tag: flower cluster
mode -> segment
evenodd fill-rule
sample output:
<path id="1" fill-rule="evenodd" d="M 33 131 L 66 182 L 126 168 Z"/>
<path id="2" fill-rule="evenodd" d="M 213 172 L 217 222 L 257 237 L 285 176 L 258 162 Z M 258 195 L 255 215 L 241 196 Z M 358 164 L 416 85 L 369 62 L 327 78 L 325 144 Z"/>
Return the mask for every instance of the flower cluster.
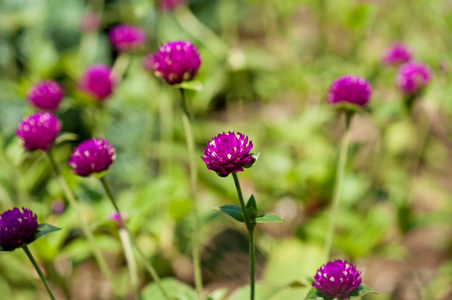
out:
<path id="1" fill-rule="evenodd" d="M 19 143 L 25 148 L 30 151 L 40 149 L 46 152 L 49 150 L 51 145 L 61 130 L 61 122 L 56 116 L 48 112 L 40 113 L 24 117 L 18 126 L 16 133 L 19 139 Z"/>
<path id="2" fill-rule="evenodd" d="M 110 30 L 109 34 L 109 38 L 111 43 L 118 52 L 126 52 L 135 49 L 143 47 L 146 42 L 146 33 L 140 28 L 132 25 L 126 24 L 122 24 L 117 26 Z"/>
<path id="3" fill-rule="evenodd" d="M 116 153 L 114 147 L 104 139 L 98 138 L 93 138 L 80 143 L 74 150 L 68 162 L 73 172 L 77 175 L 84 177 L 90 176 L 90 175 L 106 171 L 116 158 Z"/>
<path id="4" fill-rule="evenodd" d="M 18 208 L 13 208 L 12 210 L 8 210 L 0 215 L 0 246 L 3 250 L 10 251 L 14 250 L 14 249 L 23 247 L 33 236 L 36 232 L 38 228 L 37 216 L 30 210 L 22 207 L 22 211 Z"/>
<path id="5" fill-rule="evenodd" d="M 357 270 L 354 265 L 342 260 L 335 260 L 324 265 L 319 269 L 317 271 L 312 285 L 322 293 L 326 297 L 333 299 L 348 299 L 351 292 L 360 286 L 361 282 L 361 272 Z"/>
<path id="6" fill-rule="evenodd" d="M 382 63 L 387 66 L 398 66 L 411 60 L 412 59 L 412 55 L 408 48 L 403 44 L 399 43 L 394 43 L 396 44 L 391 45 L 384 53 L 382 57 Z"/>
<path id="7" fill-rule="evenodd" d="M 108 66 L 100 64 L 95 64 L 86 69 L 79 82 L 79 87 L 81 91 L 89 95 L 95 99 L 102 102 L 112 94 L 114 87 L 115 83 L 114 79 L 112 75 L 112 69 Z"/>
<path id="8" fill-rule="evenodd" d="M 396 77 L 396 84 L 401 92 L 408 95 L 417 93 L 419 91 L 424 87 L 428 85 L 431 79 L 431 71 L 427 65 L 415 62 L 409 62 L 402 65 L 399 70 Z"/>
<path id="9" fill-rule="evenodd" d="M 155 75 L 164 81 L 170 84 L 176 84 L 193 79 L 197 73 L 201 63 L 201 59 L 197 49 L 190 41 L 177 41 L 173 42 L 169 42 L 160 46 L 158 51 L 155 55 L 147 57 L 148 63 L 152 64 Z"/>
<path id="10" fill-rule="evenodd" d="M 252 141 L 248 141 L 248 137 L 238 132 L 229 132 L 215 136 L 212 140 L 207 143 L 207 147 L 203 149 L 204 156 L 202 158 L 208 169 L 214 171 L 221 176 L 226 176 L 233 172 L 243 171 L 243 168 L 250 164 L 254 161 L 254 157 L 249 153 L 253 147 Z"/>
<path id="11" fill-rule="evenodd" d="M 368 102 L 372 93 L 372 89 L 370 83 L 360 77 L 352 75 L 347 75 L 336 79 L 331 85 L 328 92 L 327 97 L 328 102 L 335 105 L 341 103 L 346 103 L 361 106 L 365 106 Z"/>
<path id="12" fill-rule="evenodd" d="M 52 80 L 48 80 L 37 83 L 33 86 L 28 93 L 27 97 L 30 103 L 34 106 L 39 109 L 46 110 L 53 110 L 57 109 L 57 108 L 64 96 L 64 92 L 60 85 L 56 82 Z"/>

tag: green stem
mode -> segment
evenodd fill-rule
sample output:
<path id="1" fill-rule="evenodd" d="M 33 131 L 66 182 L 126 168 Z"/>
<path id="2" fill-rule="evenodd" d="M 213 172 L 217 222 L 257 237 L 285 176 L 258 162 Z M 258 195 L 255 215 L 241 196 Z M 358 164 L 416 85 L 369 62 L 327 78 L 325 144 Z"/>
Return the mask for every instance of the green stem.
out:
<path id="1" fill-rule="evenodd" d="M 102 254 L 99 250 L 97 246 L 92 233 L 89 228 L 88 224 L 79 206 L 78 205 L 72 192 L 61 173 L 59 168 L 54 159 L 52 153 L 52 149 L 50 149 L 47 154 L 54 172 L 61 187 L 72 208 L 76 211 L 76 213 L 79 217 L 80 222 L 82 226 L 82 229 L 91 247 L 98 264 L 101 270 L 111 285 L 115 294 L 119 296 L 119 294 L 113 281 L 113 277 L 109 269 L 105 259 Z"/>
<path id="2" fill-rule="evenodd" d="M 116 59 L 112 69 L 112 75 L 114 75 L 114 77 L 116 85 L 121 81 L 124 74 L 129 64 L 130 58 L 130 56 L 126 53 L 121 53 Z"/>
<path id="3" fill-rule="evenodd" d="M 33 265 L 39 276 L 47 291 L 49 295 L 50 299 L 55 300 L 55 298 L 47 283 L 47 282 L 42 272 L 34 258 L 29 249 L 27 246 L 28 245 L 25 245 L 22 247 L 28 257 L 30 261 Z"/>
<path id="4" fill-rule="evenodd" d="M 329 221 L 329 226 L 325 242 L 324 256 L 324 260 L 328 261 L 330 257 L 333 239 L 335 229 L 336 225 L 336 219 L 338 212 L 340 199 L 339 199 L 342 181 L 346 162 L 349 143 L 349 137 L 350 125 L 353 114 L 351 113 L 346 113 L 346 128 L 341 144 L 339 156 L 339 160 L 336 172 L 335 184 L 334 186 L 332 204 L 331 213 Z"/>
<path id="5" fill-rule="evenodd" d="M 256 224 L 255 221 L 251 222 L 247 214 L 242 192 L 238 176 L 236 172 L 232 172 L 232 174 L 236 188 L 239 200 L 245 219 L 245 223 L 248 231 L 249 237 L 249 254 L 250 264 L 249 262 L 250 270 L 250 300 L 254 300 L 255 296 L 255 256 L 254 233 L 254 229 Z"/>
<path id="6" fill-rule="evenodd" d="M 202 293 L 203 287 L 201 267 L 200 256 L 200 244 L 199 240 L 200 226 L 200 220 L 198 199 L 197 190 L 197 174 L 195 162 L 195 154 L 194 156 L 195 148 L 193 134 L 192 135 L 191 119 L 185 95 L 184 90 L 180 88 L 181 98 L 181 106 L 184 114 L 182 115 L 189 157 L 190 179 L 190 190 L 193 207 L 193 217 L 194 223 L 193 238 L 192 249 L 194 270 L 195 284 L 199 299 L 202 299 Z"/>
<path id="7" fill-rule="evenodd" d="M 166 300 L 170 300 L 169 296 L 161 283 L 160 278 L 154 267 L 150 261 L 149 262 L 144 253 L 139 246 L 137 240 L 128 227 L 125 221 L 122 216 L 121 212 L 107 183 L 105 177 L 100 177 L 100 181 L 109 199 L 117 213 L 122 223 L 137 251 L 145 266 L 145 267 L 150 274 L 157 286 L 160 290 Z"/>
<path id="8" fill-rule="evenodd" d="M 124 228 L 120 228 L 119 230 L 119 234 L 124 251 L 124 252 L 129 270 L 129 271 L 131 282 L 135 290 L 136 294 L 136 299 L 141 299 L 141 294 L 138 277 L 138 273 L 131 245 L 129 233 Z"/>

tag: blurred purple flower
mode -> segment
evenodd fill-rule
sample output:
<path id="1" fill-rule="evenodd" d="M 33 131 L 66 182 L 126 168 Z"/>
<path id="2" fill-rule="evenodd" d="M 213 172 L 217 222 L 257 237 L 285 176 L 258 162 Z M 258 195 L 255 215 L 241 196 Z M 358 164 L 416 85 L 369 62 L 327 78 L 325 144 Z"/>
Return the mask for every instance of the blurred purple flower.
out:
<path id="1" fill-rule="evenodd" d="M 176 84 L 193 79 L 197 73 L 201 63 L 201 59 L 197 48 L 190 41 L 175 41 L 173 42 L 169 42 L 160 46 L 158 52 L 153 57 L 153 68 L 156 76 L 161 78 L 164 81 L 170 84 Z"/>
<path id="2" fill-rule="evenodd" d="M 52 80 L 45 80 L 47 81 L 42 81 L 34 85 L 29 91 L 27 97 L 30 103 L 34 106 L 39 109 L 46 110 L 55 110 L 58 106 L 64 96 L 64 92 L 60 85 L 56 82 Z"/>
<path id="3" fill-rule="evenodd" d="M 110 215 L 109 220 L 116 222 L 120 228 L 124 228 L 124 225 L 120 218 L 119 213 L 115 211 Z M 121 211 L 122 218 L 126 221 L 128 220 L 128 214 L 125 212 Z"/>
<path id="4" fill-rule="evenodd" d="M 158 4 L 159 10 L 162 11 L 170 12 L 174 11 L 177 7 L 184 5 L 188 3 L 188 0 L 160 0 Z"/>
<path id="5" fill-rule="evenodd" d="M 20 144 L 29 151 L 40 149 L 47 153 L 51 145 L 61 130 L 61 122 L 56 116 L 49 112 L 44 112 L 24 117 L 21 122 L 20 122 L 16 131 Z"/>
<path id="6" fill-rule="evenodd" d="M 27 244 L 27 242 L 36 232 L 38 228 L 37 216 L 30 210 L 23 208 L 21 212 L 19 208 L 13 208 L 12 210 L 8 210 L 4 212 L 0 215 L 0 246 L 4 249 L 2 250 L 11 251 L 17 248 L 20 248 Z"/>
<path id="7" fill-rule="evenodd" d="M 126 52 L 135 49 L 143 47 L 146 42 L 146 34 L 144 30 L 139 27 L 127 24 L 121 24 L 111 29 L 108 35 L 111 43 L 118 52 Z"/>
<path id="8" fill-rule="evenodd" d="M 415 62 L 409 62 L 404 64 L 400 67 L 398 72 L 396 76 L 396 84 L 401 92 L 408 95 L 417 93 L 419 90 L 428 85 L 431 80 L 431 71 L 427 65 Z"/>
<path id="9" fill-rule="evenodd" d="M 53 214 L 58 215 L 62 214 L 64 211 L 66 207 L 65 202 L 61 200 L 54 200 L 52 204 L 52 210 Z"/>
<path id="10" fill-rule="evenodd" d="M 360 77 L 352 75 L 347 75 L 336 79 L 331 85 L 328 92 L 327 97 L 328 102 L 332 104 L 337 104 L 343 102 L 361 106 L 365 106 L 368 102 L 370 98 L 372 91 L 371 85 L 367 81 Z"/>
<path id="11" fill-rule="evenodd" d="M 382 57 L 382 62 L 384 65 L 391 66 L 398 66 L 409 61 L 411 61 L 412 57 L 412 55 L 408 48 L 403 44 L 401 43 L 395 43 L 390 46 L 384 53 Z"/>
<path id="12" fill-rule="evenodd" d="M 221 176 L 226 176 L 233 172 L 244 171 L 243 167 L 247 167 L 254 159 L 250 152 L 253 147 L 252 141 L 248 141 L 248 137 L 238 132 L 229 132 L 227 133 L 219 134 L 207 143 L 207 147 L 203 149 L 204 157 L 201 159 L 205 162 L 208 169 L 214 171 Z"/>
<path id="13" fill-rule="evenodd" d="M 313 287 L 321 291 L 324 296 L 329 298 L 348 299 L 351 292 L 360 286 L 361 282 L 361 272 L 357 270 L 354 265 L 341 260 L 334 260 L 336 261 L 329 262 L 318 269 L 314 278 Z"/>
<path id="14" fill-rule="evenodd" d="M 86 33 L 99 31 L 101 24 L 101 20 L 97 14 L 93 12 L 88 12 L 83 15 L 82 16 L 80 20 L 79 27 L 80 31 Z"/>
<path id="15" fill-rule="evenodd" d="M 97 100 L 101 102 L 103 101 L 111 95 L 114 89 L 115 83 L 112 72 L 112 69 L 108 66 L 100 64 L 94 64 L 86 69 L 79 82 L 79 89 L 83 92 L 89 95 Z"/>
<path id="16" fill-rule="evenodd" d="M 107 170 L 116 158 L 116 153 L 114 147 L 104 139 L 98 138 L 92 138 L 81 143 L 74 149 L 68 162 L 71 167 L 73 172 L 77 175 L 84 177 L 90 176 L 92 174 L 99 173 Z"/>

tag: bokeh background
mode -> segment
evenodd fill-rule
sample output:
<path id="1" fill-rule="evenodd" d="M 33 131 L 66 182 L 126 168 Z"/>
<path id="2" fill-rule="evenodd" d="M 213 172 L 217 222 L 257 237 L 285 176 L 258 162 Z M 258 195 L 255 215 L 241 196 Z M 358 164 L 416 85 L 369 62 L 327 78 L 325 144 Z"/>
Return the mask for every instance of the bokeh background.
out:
<path id="1" fill-rule="evenodd" d="M 66 178 L 75 191 L 98 242 L 108 259 L 124 299 L 134 299 L 116 225 L 108 219 L 113 210 L 97 180 L 73 176 L 66 162 L 75 144 L 96 134 L 95 127 L 115 146 L 118 155 L 107 176 L 120 207 L 128 213 L 130 226 L 161 276 L 178 286 L 186 284 L 187 290 L 181 299 L 195 299 L 188 287 L 193 284 L 191 257 L 191 216 L 187 154 L 177 90 L 162 83 L 143 67 L 143 55 L 156 50 L 160 43 L 171 40 L 191 40 L 200 50 L 202 65 L 197 78 L 203 85 L 202 91 L 187 93 L 193 116 L 197 157 L 202 156 L 202 147 L 214 136 L 224 131 L 239 131 L 250 137 L 260 157 L 255 166 L 239 174 L 246 198 L 254 194 L 261 212 L 273 212 L 286 220 L 280 224 L 259 225 L 257 229 L 258 299 L 304 299 L 316 269 L 320 267 L 340 141 L 345 126 L 343 118 L 326 103 L 325 94 L 332 80 L 347 73 L 362 76 L 373 84 L 373 93 L 368 112 L 357 115 L 351 126 L 351 146 L 343 184 L 339 224 L 333 247 L 333 257 L 351 260 L 363 273 L 363 282 L 381 294 L 365 299 L 452 299 L 452 183 L 452 162 L 449 138 L 452 132 L 451 63 L 452 41 L 452 0 L 375 0 L 371 1 L 335 0 L 193 0 L 171 12 L 160 12 L 155 1 L 135 0 L 0 0 L 0 207 L 2 211 L 17 206 L 26 206 L 38 214 L 40 220 L 64 229 L 35 242 L 31 247 L 59 299 L 114 299 L 111 288 L 98 269 L 87 241 L 83 238 L 77 216 L 67 204 L 63 212 L 52 210 L 52 204 L 66 201 L 45 156 L 38 151 L 27 154 L 18 143 L 14 131 L 22 117 L 34 112 L 25 99 L 29 88 L 41 79 L 55 79 L 64 87 L 66 95 L 58 114 L 63 123 L 63 131 L 77 134 L 78 141 L 59 143 L 54 150 Z M 217 291 L 211 299 L 247 300 L 247 238 L 245 228 L 212 208 L 237 202 L 232 177 L 221 178 L 207 169 L 200 157 L 196 162 L 198 167 L 202 225 L 201 235 L 203 272 L 206 291 Z M 96 62 L 113 65 L 118 55 L 111 47 L 106 33 L 120 23 L 136 24 L 148 34 L 147 48 L 134 52 L 123 78 L 101 112 L 77 91 L 77 81 L 85 68 Z M 411 115 L 404 110 L 403 99 L 395 85 L 396 68 L 381 66 L 381 54 L 393 42 L 404 42 L 419 61 L 429 64 L 434 77 L 417 105 L 418 113 Z M 0 254 L 0 287 L 2 299 L 33 300 L 48 297 L 22 251 Z M 102 14 L 99 32 L 82 33 L 79 28 L 81 16 L 92 11 Z M 144 299 L 159 300 L 144 268 L 139 266 Z"/>

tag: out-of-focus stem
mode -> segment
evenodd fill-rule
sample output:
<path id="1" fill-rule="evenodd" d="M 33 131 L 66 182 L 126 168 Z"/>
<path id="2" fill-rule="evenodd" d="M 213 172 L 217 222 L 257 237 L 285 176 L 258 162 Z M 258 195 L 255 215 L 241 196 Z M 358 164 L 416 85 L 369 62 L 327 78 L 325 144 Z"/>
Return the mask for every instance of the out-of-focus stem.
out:
<path id="1" fill-rule="evenodd" d="M 334 186 L 331 213 L 329 221 L 329 225 L 325 242 L 324 255 L 324 261 L 328 261 L 330 257 L 333 239 L 336 226 L 336 220 L 339 208 L 341 186 L 345 168 L 349 143 L 349 137 L 350 125 L 352 117 L 352 113 L 346 113 L 346 129 L 343 136 L 340 149 L 339 156 L 339 160 L 336 172 L 335 184 Z"/>
<path id="2" fill-rule="evenodd" d="M 126 53 L 121 53 L 116 59 L 112 69 L 112 74 L 114 77 L 115 83 L 117 84 L 121 81 L 124 74 L 129 64 L 130 60 L 130 56 Z"/>
<path id="3" fill-rule="evenodd" d="M 22 247 L 24 251 L 37 272 L 49 295 L 49 297 L 53 300 L 55 300 L 55 298 L 47 283 L 47 282 L 41 270 L 38 265 L 33 256 L 26 245 Z"/>
<path id="4" fill-rule="evenodd" d="M 202 275 L 201 268 L 199 243 L 200 223 L 199 208 L 197 190 L 197 175 L 194 152 L 195 150 L 194 140 L 192 132 L 191 122 L 191 118 L 185 95 L 184 90 L 180 88 L 181 98 L 181 106 L 184 114 L 182 115 L 189 157 L 190 179 L 190 190 L 193 207 L 193 214 L 194 224 L 192 248 L 193 256 L 194 273 L 196 289 L 198 294 L 199 299 L 202 299 L 202 292 L 203 288 L 202 283 Z"/>
<path id="5" fill-rule="evenodd" d="M 119 228 L 119 234 L 124 251 L 129 271 L 131 282 L 135 290 L 137 299 L 140 299 L 141 295 L 138 276 L 136 264 L 134 257 L 132 248 L 131 246 L 130 237 L 127 231 L 123 228 Z"/>
<path id="6" fill-rule="evenodd" d="M 104 257 L 96 245 L 94 238 L 90 230 L 87 222 L 80 208 L 77 203 L 75 198 L 72 192 L 61 173 L 59 168 L 54 159 L 52 153 L 52 149 L 50 149 L 47 154 L 48 157 L 57 179 L 65 195 L 71 206 L 79 217 L 80 222 L 82 226 L 82 229 L 91 247 L 95 257 L 101 270 L 107 279 L 110 283 L 116 295 L 118 295 L 118 292 L 114 283 L 113 278 L 108 266 Z"/>

